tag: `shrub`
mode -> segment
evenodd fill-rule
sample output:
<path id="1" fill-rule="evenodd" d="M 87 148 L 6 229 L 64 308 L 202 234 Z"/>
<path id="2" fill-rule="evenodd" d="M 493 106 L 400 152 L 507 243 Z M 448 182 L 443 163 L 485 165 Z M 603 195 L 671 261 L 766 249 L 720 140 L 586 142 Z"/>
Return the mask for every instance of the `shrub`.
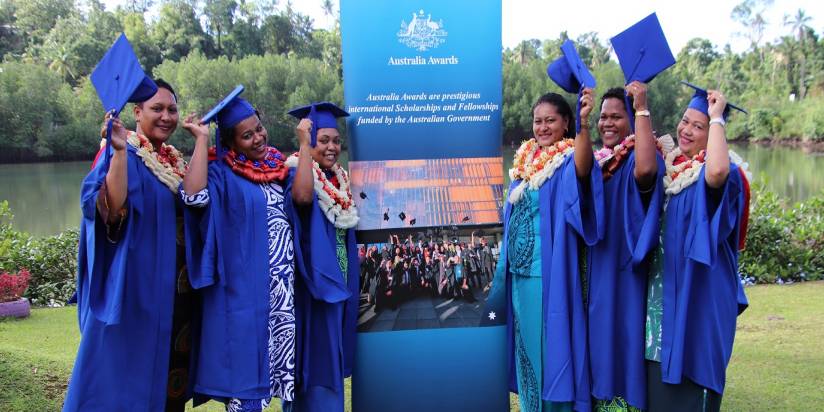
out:
<path id="1" fill-rule="evenodd" d="M 824 259 L 821 255 L 821 251 L 824 246 L 824 194 L 790 206 L 783 200 L 760 183 L 753 183 L 752 188 L 752 199 L 746 249 L 740 254 L 739 269 L 743 276 L 754 278 L 757 283 L 771 283 L 789 281 L 815 280 L 824 278 Z"/>
<path id="2" fill-rule="evenodd" d="M 6 272 L 0 272 L 0 303 L 5 302 L 11 302 L 20 299 L 28 287 L 29 283 L 30 275 L 29 271 L 25 269 L 21 269 L 18 273 L 14 274 Z"/>
<path id="3" fill-rule="evenodd" d="M 0 205 L 0 271 L 9 273 L 21 271 L 24 267 L 30 275 L 29 286 L 24 295 L 35 305 L 64 305 L 74 293 L 77 267 L 77 256 L 79 233 L 77 229 L 70 229 L 57 235 L 38 239 L 32 237 L 26 233 L 14 230 L 12 224 L 13 216 L 4 200 Z"/>

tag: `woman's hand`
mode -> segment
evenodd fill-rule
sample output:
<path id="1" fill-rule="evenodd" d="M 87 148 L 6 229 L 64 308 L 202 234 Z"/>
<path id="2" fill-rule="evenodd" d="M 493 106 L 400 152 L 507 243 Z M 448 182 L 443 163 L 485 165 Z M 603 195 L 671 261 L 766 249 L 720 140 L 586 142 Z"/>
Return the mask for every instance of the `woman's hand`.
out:
<path id="1" fill-rule="evenodd" d="M 581 106 L 580 110 L 581 128 L 589 127 L 589 116 L 593 109 L 593 89 L 589 88 L 585 88 L 580 99 Z"/>
<path id="2" fill-rule="evenodd" d="M 107 124 L 110 119 L 112 122 L 112 129 L 110 139 L 111 144 L 113 149 L 120 152 L 126 148 L 127 132 L 120 119 L 116 117 L 113 117 L 114 111 L 106 113 L 104 120 L 103 128 L 101 132 L 103 138 L 105 138 L 105 133 L 107 128 Z"/>
<path id="3" fill-rule="evenodd" d="M 710 120 L 718 118 L 723 118 L 723 114 L 725 109 L 727 105 L 727 101 L 725 97 L 720 91 L 714 90 L 708 90 L 708 101 L 709 105 L 708 112 Z"/>
<path id="4" fill-rule="evenodd" d="M 646 84 L 638 81 L 634 81 L 625 87 L 627 93 L 633 100 L 633 108 L 636 112 L 646 110 L 648 109 L 647 96 L 647 88 Z"/>
<path id="5" fill-rule="evenodd" d="M 204 139 L 208 141 L 209 137 L 209 124 L 202 124 L 199 116 L 195 113 L 190 113 L 184 120 L 183 124 L 183 128 L 189 132 L 196 140 L 200 140 Z"/>
<path id="6" fill-rule="evenodd" d="M 299 123 L 296 128 L 296 134 L 298 138 L 298 142 L 300 146 L 309 146 L 311 142 L 311 137 L 312 121 L 308 118 L 303 118 Z"/>

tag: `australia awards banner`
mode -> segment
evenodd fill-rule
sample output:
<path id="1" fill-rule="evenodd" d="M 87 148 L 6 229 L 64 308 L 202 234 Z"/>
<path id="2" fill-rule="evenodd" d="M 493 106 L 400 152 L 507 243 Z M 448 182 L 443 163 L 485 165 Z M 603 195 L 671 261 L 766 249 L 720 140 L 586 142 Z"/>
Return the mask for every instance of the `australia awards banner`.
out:
<path id="1" fill-rule="evenodd" d="M 361 293 L 357 359 L 353 382 L 353 411 L 400 411 L 443 410 L 508 411 L 505 326 L 479 327 L 482 319 L 490 323 L 482 311 L 490 288 L 498 252 L 497 236 L 489 236 L 501 224 L 504 180 L 501 153 L 501 0 L 402 1 L 368 0 L 341 0 L 341 20 L 345 108 L 351 115 L 348 120 L 350 182 L 360 214 L 359 229 L 362 247 Z"/>
<path id="2" fill-rule="evenodd" d="M 351 116 L 348 120 L 351 184 L 361 218 L 358 230 L 467 225 L 500 224 L 503 178 L 501 154 L 501 1 L 391 1 L 350 0 L 341 2 L 341 16 L 345 104 Z"/>

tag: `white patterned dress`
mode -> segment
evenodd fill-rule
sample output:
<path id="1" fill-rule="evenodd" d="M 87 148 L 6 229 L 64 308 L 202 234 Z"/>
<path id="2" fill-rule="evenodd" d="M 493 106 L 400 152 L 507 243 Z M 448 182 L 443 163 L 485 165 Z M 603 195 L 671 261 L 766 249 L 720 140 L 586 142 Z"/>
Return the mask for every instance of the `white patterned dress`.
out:
<path id="1" fill-rule="evenodd" d="M 267 211 L 270 307 L 268 321 L 269 337 L 268 342 L 270 395 L 287 401 L 294 400 L 295 372 L 294 260 L 294 249 L 292 232 L 284 208 L 284 189 L 276 183 L 259 183 L 266 200 Z M 260 411 L 268 406 L 271 399 L 227 399 L 227 412 L 249 412 Z M 192 195 L 186 195 L 181 188 L 181 193 L 184 203 L 189 206 L 204 207 L 209 204 L 208 188 Z"/>

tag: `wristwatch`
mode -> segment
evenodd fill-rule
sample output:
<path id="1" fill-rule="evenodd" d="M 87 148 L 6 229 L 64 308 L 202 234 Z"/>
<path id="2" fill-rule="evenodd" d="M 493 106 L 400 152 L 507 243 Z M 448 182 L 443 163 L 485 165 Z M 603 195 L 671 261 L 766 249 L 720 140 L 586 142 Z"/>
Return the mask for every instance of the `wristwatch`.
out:
<path id="1" fill-rule="evenodd" d="M 709 125 L 715 124 L 719 124 L 720 126 L 725 127 L 726 126 L 726 122 L 723 117 L 719 117 L 710 120 Z"/>
<path id="2" fill-rule="evenodd" d="M 641 116 L 650 117 L 650 113 L 649 110 L 639 110 L 641 111 L 636 111 L 635 114 L 636 117 Z"/>

